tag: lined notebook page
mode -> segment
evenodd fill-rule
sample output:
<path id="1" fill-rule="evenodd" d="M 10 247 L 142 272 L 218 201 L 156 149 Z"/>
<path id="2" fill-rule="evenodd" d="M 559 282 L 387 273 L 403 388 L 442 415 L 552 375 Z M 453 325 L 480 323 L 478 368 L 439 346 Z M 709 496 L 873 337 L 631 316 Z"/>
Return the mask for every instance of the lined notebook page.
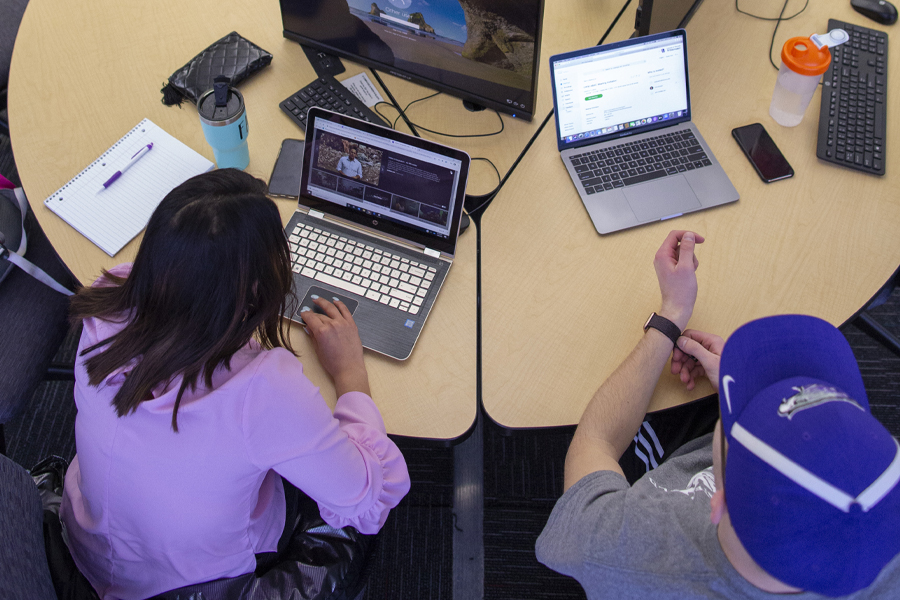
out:
<path id="1" fill-rule="evenodd" d="M 96 160 L 56 192 L 44 201 L 46 206 L 109 255 L 113 256 L 144 229 L 152 213 L 167 193 L 191 177 L 214 169 L 214 164 L 145 118 Z M 136 152 L 149 143 L 153 143 L 153 148 L 130 168 L 106 190 L 98 191 L 115 172 L 122 169 Z"/>

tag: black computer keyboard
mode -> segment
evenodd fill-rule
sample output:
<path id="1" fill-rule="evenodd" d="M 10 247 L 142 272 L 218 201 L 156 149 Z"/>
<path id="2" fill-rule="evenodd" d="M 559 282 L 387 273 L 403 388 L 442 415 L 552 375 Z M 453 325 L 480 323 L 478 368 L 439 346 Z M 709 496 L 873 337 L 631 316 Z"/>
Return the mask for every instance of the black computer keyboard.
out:
<path id="1" fill-rule="evenodd" d="M 279 104 L 280 108 L 305 132 L 306 128 L 307 111 L 313 106 L 317 106 L 363 120 L 381 125 L 386 123 L 374 112 L 367 107 L 338 81 L 333 77 L 325 75 L 315 80 Z"/>
<path id="2" fill-rule="evenodd" d="M 690 128 L 636 141 L 620 144 L 573 155 L 568 158 L 588 195 L 641 183 L 666 176 L 710 166 L 711 162 Z"/>
<path id="3" fill-rule="evenodd" d="M 885 175 L 886 94 L 887 86 L 887 33 L 831 19 L 828 23 L 828 31 L 838 28 L 844 29 L 850 36 L 849 42 L 831 49 L 832 65 L 824 75 L 816 154 L 819 159 L 872 174 Z"/>

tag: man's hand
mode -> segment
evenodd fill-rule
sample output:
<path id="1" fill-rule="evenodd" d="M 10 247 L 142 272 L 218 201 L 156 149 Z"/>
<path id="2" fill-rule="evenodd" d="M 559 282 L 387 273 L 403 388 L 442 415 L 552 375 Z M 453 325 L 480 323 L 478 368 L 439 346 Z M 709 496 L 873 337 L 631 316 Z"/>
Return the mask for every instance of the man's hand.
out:
<path id="1" fill-rule="evenodd" d="M 313 301 L 327 314 L 323 315 L 310 311 L 302 312 L 302 317 L 314 342 L 317 354 L 323 366 L 333 379 L 338 397 L 349 391 L 360 391 L 370 395 L 368 378 L 363 357 L 363 350 L 356 326 L 351 314 L 344 303 L 337 301 L 333 304 L 323 298 L 318 298 Z"/>
<path id="2" fill-rule="evenodd" d="M 718 391 L 718 381 L 720 358 L 725 341 L 719 336 L 696 330 L 688 329 L 683 332 L 673 353 L 671 370 L 673 374 L 680 374 L 680 379 L 686 386 L 688 390 L 693 390 L 697 380 L 704 376 L 708 378 L 713 387 Z"/>
<path id="3" fill-rule="evenodd" d="M 682 330 L 686 327 L 692 313 L 697 296 L 697 281 L 695 272 L 700 263 L 694 253 L 695 244 L 703 243 L 705 239 L 698 234 L 689 231 L 673 230 L 668 235 L 655 255 L 654 262 L 662 297 L 660 315 L 672 321 Z"/>

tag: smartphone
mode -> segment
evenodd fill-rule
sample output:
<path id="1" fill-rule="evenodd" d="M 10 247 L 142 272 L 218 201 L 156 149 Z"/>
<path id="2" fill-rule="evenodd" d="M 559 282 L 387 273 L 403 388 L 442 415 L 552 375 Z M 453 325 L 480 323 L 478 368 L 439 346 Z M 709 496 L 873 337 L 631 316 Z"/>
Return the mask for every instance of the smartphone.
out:
<path id="1" fill-rule="evenodd" d="M 732 133 L 737 142 L 761 178 L 767 183 L 794 176 L 794 171 L 763 126 L 759 122 L 749 125 L 733 129 Z"/>
<path id="2" fill-rule="evenodd" d="M 289 139 L 284 139 L 269 181 L 268 190 L 269 195 L 298 198 L 301 181 L 301 175 L 303 163 L 304 145 L 303 140 Z"/>

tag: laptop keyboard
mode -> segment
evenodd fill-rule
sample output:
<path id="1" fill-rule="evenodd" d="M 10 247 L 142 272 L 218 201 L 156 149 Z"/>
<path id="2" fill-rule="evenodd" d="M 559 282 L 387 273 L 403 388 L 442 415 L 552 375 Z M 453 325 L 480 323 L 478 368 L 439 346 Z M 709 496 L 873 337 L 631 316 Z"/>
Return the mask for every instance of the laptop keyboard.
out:
<path id="1" fill-rule="evenodd" d="M 691 130 L 686 129 L 613 146 L 605 146 L 600 149 L 570 156 L 569 160 L 578 175 L 587 194 L 591 194 L 632 185 L 675 174 L 710 166 L 711 162 Z"/>
<path id="2" fill-rule="evenodd" d="M 301 223 L 296 225 L 288 237 L 290 246 L 293 271 L 309 278 L 370 299 L 414 315 L 418 314 L 436 274 L 434 267 L 405 258 L 346 237 Z"/>

